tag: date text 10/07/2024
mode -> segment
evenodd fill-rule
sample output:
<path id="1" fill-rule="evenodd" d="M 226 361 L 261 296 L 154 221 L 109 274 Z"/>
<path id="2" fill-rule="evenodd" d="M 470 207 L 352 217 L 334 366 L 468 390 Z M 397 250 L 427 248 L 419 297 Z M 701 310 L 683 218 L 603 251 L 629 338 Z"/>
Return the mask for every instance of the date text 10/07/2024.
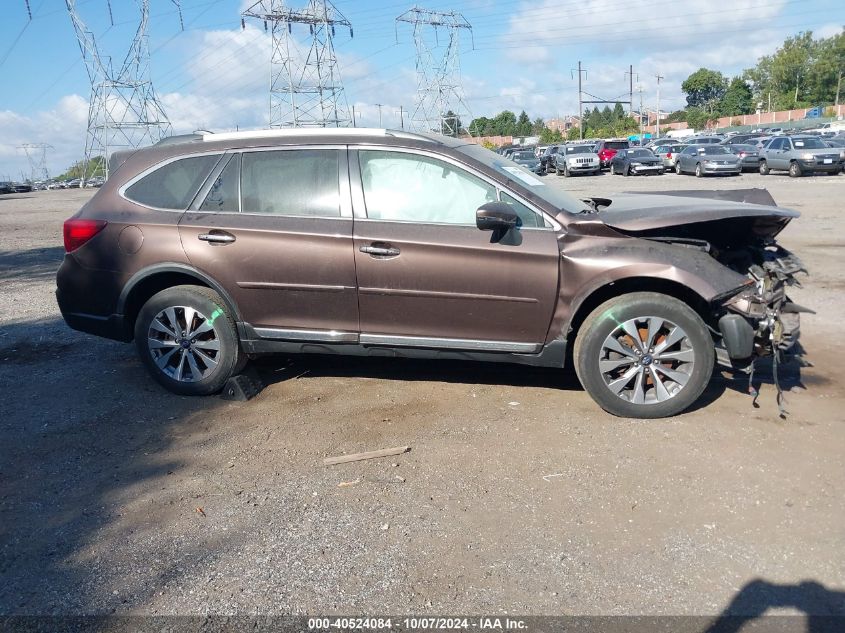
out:
<path id="1" fill-rule="evenodd" d="M 524 630 L 528 627 L 524 620 L 507 618 L 491 617 L 468 618 L 464 617 L 414 617 L 392 618 L 366 617 L 335 617 L 331 618 L 308 618 L 308 627 L 309 631 L 330 630 L 390 630 L 395 628 L 402 630 L 515 630 Z"/>

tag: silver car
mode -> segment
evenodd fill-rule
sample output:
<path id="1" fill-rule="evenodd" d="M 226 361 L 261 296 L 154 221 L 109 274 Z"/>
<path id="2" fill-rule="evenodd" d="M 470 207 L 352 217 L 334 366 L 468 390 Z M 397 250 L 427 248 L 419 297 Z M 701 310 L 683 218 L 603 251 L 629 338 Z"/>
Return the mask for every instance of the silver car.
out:
<path id="1" fill-rule="evenodd" d="M 592 146 L 583 144 L 579 145 L 559 146 L 557 152 L 551 156 L 550 162 L 557 174 L 567 177 L 574 174 L 583 173 L 594 175 L 600 174 L 600 161 Z"/>
<path id="2" fill-rule="evenodd" d="M 651 148 L 654 154 L 660 158 L 661 158 L 665 169 L 670 170 L 674 170 L 680 153 L 683 151 L 684 145 L 675 143 L 677 144 L 661 144 Z"/>
<path id="3" fill-rule="evenodd" d="M 713 174 L 720 174 L 739 175 L 741 171 L 740 158 L 723 146 L 715 144 L 707 145 L 689 145 L 681 153 L 675 166 L 676 174 L 693 173 L 698 177 Z"/>
<path id="4" fill-rule="evenodd" d="M 791 137 L 787 136 L 779 136 L 773 137 L 760 153 L 759 172 L 763 175 L 768 175 L 772 169 L 788 170 L 790 177 L 799 177 L 807 173 L 812 173 L 817 171 L 838 174 L 841 170 L 838 151 L 829 147 L 818 137 L 808 135 L 804 136 L 795 135 Z"/>
<path id="5" fill-rule="evenodd" d="M 742 170 L 751 169 L 756 171 L 759 167 L 759 150 L 756 146 L 748 144 L 732 144 L 724 146 L 730 151 L 740 158 L 741 166 Z"/>

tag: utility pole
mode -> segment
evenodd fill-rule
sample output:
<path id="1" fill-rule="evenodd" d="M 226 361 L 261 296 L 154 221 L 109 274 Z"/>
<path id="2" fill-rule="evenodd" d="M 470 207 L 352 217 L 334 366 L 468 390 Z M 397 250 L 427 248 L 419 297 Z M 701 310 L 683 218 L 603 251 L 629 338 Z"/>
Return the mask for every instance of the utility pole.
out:
<path id="1" fill-rule="evenodd" d="M 356 122 L 356 115 L 355 108 L 354 104 L 351 106 L 352 124 L 353 127 L 357 127 Z"/>
<path id="2" fill-rule="evenodd" d="M 582 89 L 582 72 L 585 77 L 588 70 L 582 68 L 582 62 L 579 60 L 577 69 L 578 77 L 578 90 L 579 112 L 579 140 L 583 140 L 583 112 Z M 571 74 L 575 72 L 575 70 L 571 68 Z"/>
<path id="3" fill-rule="evenodd" d="M 55 149 L 51 145 L 43 143 L 28 143 L 20 146 L 19 149 L 22 149 L 26 155 L 30 165 L 31 175 L 31 182 L 41 181 L 45 181 L 49 179 L 46 157 L 48 149 Z"/>
<path id="4" fill-rule="evenodd" d="M 377 103 L 378 104 L 374 104 L 378 107 L 379 115 L 379 128 L 383 127 L 382 122 L 382 108 L 383 104 Z"/>
<path id="5" fill-rule="evenodd" d="M 656 129 L 655 138 L 660 138 L 660 82 L 664 77 L 658 73 L 655 75 L 657 80 L 657 110 Z"/>
<path id="6" fill-rule="evenodd" d="M 336 27 L 347 27 L 351 38 L 353 34 L 352 25 L 329 0 L 309 0 L 302 10 L 289 9 L 283 0 L 259 0 L 242 12 L 241 26 L 245 29 L 245 18 L 253 18 L 263 21 L 265 31 L 270 30 L 272 34 L 269 127 L 347 127 L 352 123 L 340 76 L 333 42 Z M 299 43 L 293 33 L 293 25 L 302 25 L 308 28 L 308 35 Z"/>
<path id="7" fill-rule="evenodd" d="M 91 87 L 85 153 L 83 163 L 82 182 L 87 179 L 89 165 L 95 157 L 101 157 L 104 175 L 108 177 L 108 154 L 116 148 L 135 148 L 148 143 L 155 143 L 172 132 L 172 126 L 154 89 L 150 76 L 150 57 L 147 32 L 149 17 L 149 0 L 137 0 L 140 16 L 139 24 L 128 51 L 119 68 L 113 65 L 111 56 L 102 55 L 92 32 L 82 20 L 76 6 L 78 0 L 65 0 L 67 11 L 74 28 Z M 180 0 L 171 0 L 176 6 L 181 20 Z M 106 2 L 111 16 L 111 4 Z"/>
<path id="8" fill-rule="evenodd" d="M 398 43 L 398 22 L 404 22 L 412 25 L 416 52 L 417 93 L 410 120 L 410 128 L 415 131 L 432 132 L 457 138 L 460 132 L 457 122 L 461 120 L 469 121 L 473 118 L 465 101 L 460 73 L 460 33 L 467 30 L 473 38 L 472 26 L 461 13 L 453 12 L 440 12 L 414 7 L 396 18 L 396 38 Z M 444 46 L 439 44 L 438 30 L 446 28 L 449 42 Z M 445 116 L 450 110 L 455 116 Z"/>
<path id="9" fill-rule="evenodd" d="M 638 90 L 640 98 L 640 104 L 638 116 L 639 122 L 639 129 L 640 141 L 642 144 L 643 138 L 643 90 L 642 85 L 638 86 Z"/>
<path id="10" fill-rule="evenodd" d="M 636 76 L 638 83 L 639 79 L 638 73 L 633 72 L 633 66 L 629 64 L 629 70 L 624 74 L 628 76 L 629 82 L 629 114 L 633 117 L 633 87 L 634 77 Z"/>
<path id="11" fill-rule="evenodd" d="M 400 120 L 400 127 L 403 131 L 404 129 L 404 111 L 403 106 L 399 106 Z"/>

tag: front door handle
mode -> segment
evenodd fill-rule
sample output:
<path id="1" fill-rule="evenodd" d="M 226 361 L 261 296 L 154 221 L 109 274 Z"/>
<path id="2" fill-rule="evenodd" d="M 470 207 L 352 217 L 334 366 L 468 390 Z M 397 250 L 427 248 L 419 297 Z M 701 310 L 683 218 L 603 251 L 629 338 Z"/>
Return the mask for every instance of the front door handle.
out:
<path id="1" fill-rule="evenodd" d="M 400 249 L 387 245 L 381 246 L 377 246 L 378 242 L 373 244 L 359 247 L 360 252 L 368 254 L 374 257 L 395 257 L 400 255 Z"/>
<path id="2" fill-rule="evenodd" d="M 213 233 L 202 233 L 197 236 L 199 240 L 215 244 L 228 244 L 236 241 L 235 236 L 224 232 L 215 232 Z"/>

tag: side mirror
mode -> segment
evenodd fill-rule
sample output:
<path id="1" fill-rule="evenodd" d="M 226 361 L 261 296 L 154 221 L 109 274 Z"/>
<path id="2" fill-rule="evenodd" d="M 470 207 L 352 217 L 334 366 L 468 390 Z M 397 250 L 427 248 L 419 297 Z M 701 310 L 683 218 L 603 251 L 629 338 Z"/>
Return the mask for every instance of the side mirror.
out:
<path id="1" fill-rule="evenodd" d="M 519 227 L 520 219 L 511 206 L 503 202 L 489 202 L 478 208 L 476 212 L 476 224 L 478 229 L 485 231 L 499 231 L 503 233 L 515 227 Z"/>

